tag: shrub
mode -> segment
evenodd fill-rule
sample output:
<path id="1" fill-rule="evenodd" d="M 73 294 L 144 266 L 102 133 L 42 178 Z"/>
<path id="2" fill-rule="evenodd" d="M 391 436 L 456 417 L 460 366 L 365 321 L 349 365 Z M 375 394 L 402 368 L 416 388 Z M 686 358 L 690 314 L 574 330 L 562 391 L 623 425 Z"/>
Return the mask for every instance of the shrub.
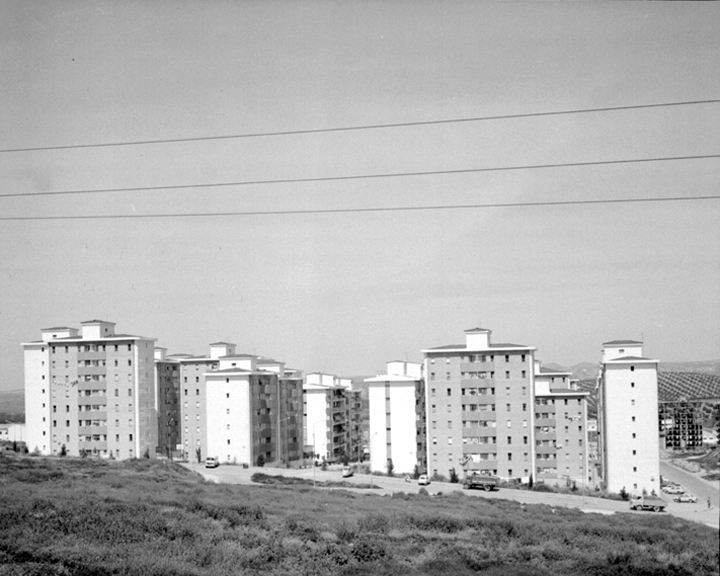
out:
<path id="1" fill-rule="evenodd" d="M 627 501 L 629 500 L 629 495 L 624 486 L 623 486 L 620 491 L 619 494 L 622 499 L 622 500 Z"/>
<path id="2" fill-rule="evenodd" d="M 419 479 L 419 478 L 421 474 L 419 466 L 416 464 L 414 467 L 413 473 L 413 477 L 415 480 Z"/>
<path id="3" fill-rule="evenodd" d="M 450 469 L 449 474 L 449 478 L 451 483 L 458 483 L 459 479 L 458 475 L 454 467 Z"/>
<path id="4" fill-rule="evenodd" d="M 257 465 L 260 467 L 264 467 L 265 462 L 265 458 L 264 454 L 259 454 L 257 458 Z"/>
<path id="5" fill-rule="evenodd" d="M 388 477 L 393 477 L 394 473 L 394 464 L 392 459 L 391 458 L 387 460 L 387 473 Z"/>

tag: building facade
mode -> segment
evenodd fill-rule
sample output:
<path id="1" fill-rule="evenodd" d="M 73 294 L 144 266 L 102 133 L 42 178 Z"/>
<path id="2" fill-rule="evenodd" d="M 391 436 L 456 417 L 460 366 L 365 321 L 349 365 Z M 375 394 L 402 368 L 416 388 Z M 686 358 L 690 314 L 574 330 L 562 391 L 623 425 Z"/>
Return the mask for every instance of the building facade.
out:
<path id="1" fill-rule="evenodd" d="M 534 402 L 535 406 L 534 422 L 535 442 L 535 480 L 555 483 L 562 481 L 571 484 L 586 486 L 590 480 L 587 414 L 587 398 L 590 393 L 577 390 L 577 381 L 572 379 L 570 373 L 543 368 L 538 360 L 535 364 Z"/>
<path id="2" fill-rule="evenodd" d="M 505 479 L 529 480 L 535 469 L 534 447 L 534 347 L 491 342 L 491 330 L 475 328 L 465 332 L 466 340 L 464 344 L 450 345 L 424 350 L 424 370 L 426 377 L 427 465 L 430 473 L 448 476 L 453 470 L 460 475 L 463 471 L 498 476 Z"/>
<path id="3" fill-rule="evenodd" d="M 659 431 L 664 440 L 664 447 L 672 449 L 687 449 L 703 447 L 703 402 L 699 400 L 681 400 L 677 401 L 659 401 Z"/>
<path id="4" fill-rule="evenodd" d="M 302 375 L 295 370 L 286 370 L 283 363 L 253 355 L 231 354 L 218 357 L 218 368 L 204 374 L 206 385 L 206 439 L 208 456 L 218 457 L 220 462 L 255 465 L 289 466 L 300 461 L 302 457 L 302 439 L 303 421 L 301 409 L 302 397 Z"/>
<path id="5" fill-rule="evenodd" d="M 155 347 L 155 390 L 156 406 L 158 417 L 158 444 L 156 449 L 157 455 L 169 458 L 178 457 L 183 457 L 182 440 L 181 415 L 180 363 L 176 360 L 168 359 L 166 353 L 166 349 L 161 347 Z"/>
<path id="6" fill-rule="evenodd" d="M 360 427 L 358 410 L 361 406 L 358 392 L 351 390 L 351 380 L 330 374 L 316 372 L 307 374 L 303 387 L 303 416 L 305 425 L 303 437 L 306 445 L 315 460 L 325 460 L 329 462 L 339 462 L 346 456 L 351 459 L 356 458 L 359 452 Z"/>
<path id="7" fill-rule="evenodd" d="M 90 454 L 121 459 L 155 455 L 158 444 L 158 425 L 154 365 L 154 339 L 115 333 L 115 323 L 92 319 L 81 323 L 81 328 L 59 327 L 42 329 L 42 340 L 23 344 L 25 371 L 25 407 L 28 449 L 47 455 L 66 453 L 70 455 Z"/>
<path id="8" fill-rule="evenodd" d="M 602 477 L 607 489 L 612 492 L 626 491 L 634 494 L 660 492 L 657 360 L 642 357 L 642 343 L 630 340 L 618 340 L 603 343 L 601 370 L 598 379 L 598 439 Z"/>
<path id="9" fill-rule="evenodd" d="M 371 471 L 388 472 L 390 462 L 395 473 L 409 474 L 417 470 L 423 473 L 427 471 L 425 395 L 425 386 L 422 364 L 399 361 L 387 362 L 387 370 L 382 374 L 364 380 L 368 384 L 369 426 L 369 449 Z"/>

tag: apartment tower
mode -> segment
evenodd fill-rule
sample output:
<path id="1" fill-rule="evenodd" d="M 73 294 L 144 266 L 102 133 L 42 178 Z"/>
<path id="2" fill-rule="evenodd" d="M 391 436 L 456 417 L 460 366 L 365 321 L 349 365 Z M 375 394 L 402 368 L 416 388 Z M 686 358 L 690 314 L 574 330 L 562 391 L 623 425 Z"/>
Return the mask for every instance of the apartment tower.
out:
<path id="1" fill-rule="evenodd" d="M 424 370 L 426 377 L 427 462 L 429 473 L 448 476 L 453 469 L 460 476 L 464 471 L 498 476 L 502 478 L 529 480 L 535 469 L 533 450 L 534 347 L 507 343 L 491 343 L 491 330 L 476 328 L 465 331 L 466 340 L 464 344 L 453 344 L 425 350 Z"/>
<path id="2" fill-rule="evenodd" d="M 57 327 L 42 329 L 42 340 L 23 343 L 25 372 L 25 407 L 28 448 L 47 455 L 66 453 L 70 455 L 90 454 L 121 459 L 155 455 L 158 442 L 158 428 L 154 365 L 154 339 L 125 334 L 115 334 L 115 323 L 99 320 L 81 322 L 81 328 Z"/>
<path id="3" fill-rule="evenodd" d="M 416 470 L 426 472 L 425 390 L 422 364 L 399 361 L 387 362 L 387 370 L 378 376 L 363 380 L 367 383 L 369 411 L 369 450 L 371 471 L 387 472 L 390 461 L 396 474 L 410 474 Z"/>
<path id="4" fill-rule="evenodd" d="M 634 494 L 660 492 L 658 408 L 657 361 L 642 356 L 642 343 L 630 340 L 617 340 L 603 343 L 601 370 L 598 380 L 598 391 L 599 447 L 603 479 L 609 492 L 619 492 L 623 489 Z"/>

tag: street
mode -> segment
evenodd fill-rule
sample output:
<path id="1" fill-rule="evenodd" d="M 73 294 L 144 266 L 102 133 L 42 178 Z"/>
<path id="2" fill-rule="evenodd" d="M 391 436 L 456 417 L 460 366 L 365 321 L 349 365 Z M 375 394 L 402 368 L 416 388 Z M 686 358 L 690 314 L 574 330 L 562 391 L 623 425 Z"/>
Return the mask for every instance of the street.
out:
<path id="1" fill-rule="evenodd" d="M 646 511 L 631 512 L 627 502 L 597 498 L 588 496 L 506 489 L 501 489 L 490 492 L 475 490 L 463 490 L 467 496 L 512 500 L 527 504 L 544 504 L 554 507 L 577 508 L 586 513 L 612 514 L 616 512 L 625 512 L 635 514 L 653 514 Z M 188 463 L 183 465 L 213 482 L 256 485 L 251 479 L 252 475 L 259 472 L 270 475 L 279 475 L 303 478 L 310 480 L 315 478 L 317 482 L 346 480 L 350 483 L 369 484 L 372 479 L 369 475 L 357 474 L 349 479 L 343 479 L 340 468 L 334 468 L 323 471 L 319 468 L 294 469 L 264 468 L 252 467 L 247 469 L 237 466 L 223 465 L 214 469 L 206 469 L 203 464 Z M 718 493 L 715 489 L 712 510 L 707 510 L 707 494 L 697 505 L 673 503 L 668 495 L 662 494 L 663 498 L 669 502 L 666 512 L 685 519 L 700 522 L 716 528 L 720 528 L 720 519 L 718 515 Z M 357 492 L 381 494 L 395 492 L 417 493 L 420 488 L 415 480 L 407 482 L 401 477 L 372 476 L 373 484 L 380 487 L 375 489 L 350 489 Z M 424 488 L 431 494 L 446 493 L 462 490 L 462 485 L 442 482 L 435 482 Z M 691 490 L 696 490 L 695 485 L 685 478 L 677 481 Z M 695 494 L 700 498 L 702 493 L 699 486 Z M 708 484 L 707 488 L 712 492 L 712 486 Z M 683 472 L 673 468 L 673 472 Z M 669 471 L 667 477 L 671 478 Z"/>

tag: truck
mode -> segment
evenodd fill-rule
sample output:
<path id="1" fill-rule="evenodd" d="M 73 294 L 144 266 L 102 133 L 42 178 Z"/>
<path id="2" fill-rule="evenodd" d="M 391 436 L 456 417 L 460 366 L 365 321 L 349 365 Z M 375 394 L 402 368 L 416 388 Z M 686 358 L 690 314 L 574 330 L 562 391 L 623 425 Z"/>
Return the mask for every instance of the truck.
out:
<path id="1" fill-rule="evenodd" d="M 630 498 L 630 508 L 633 510 L 651 510 L 657 512 L 663 511 L 667 505 L 665 501 L 658 497 L 654 496 L 639 496 Z"/>
<path id="2" fill-rule="evenodd" d="M 481 488 L 489 492 L 498 487 L 498 478 L 494 476 L 485 475 L 474 473 L 466 475 L 463 481 L 463 489 L 477 488 Z"/>

